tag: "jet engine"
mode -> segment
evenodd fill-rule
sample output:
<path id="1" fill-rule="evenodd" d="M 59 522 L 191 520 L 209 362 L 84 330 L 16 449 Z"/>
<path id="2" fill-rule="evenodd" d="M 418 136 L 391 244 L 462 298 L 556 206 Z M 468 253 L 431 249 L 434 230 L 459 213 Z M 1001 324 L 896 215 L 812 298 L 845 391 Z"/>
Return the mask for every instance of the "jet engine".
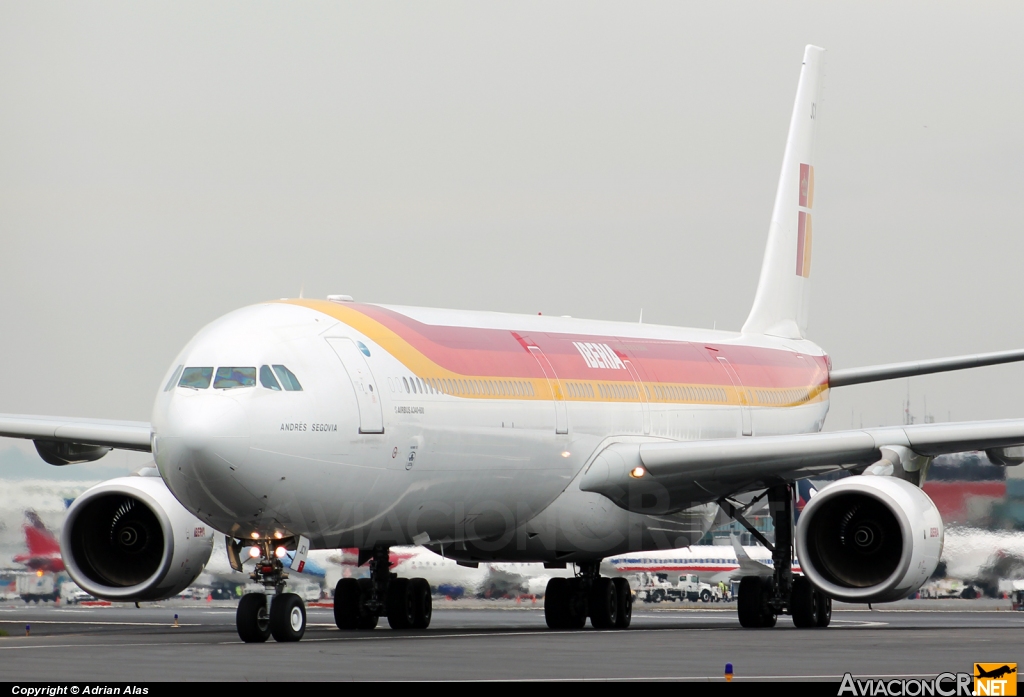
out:
<path id="1" fill-rule="evenodd" d="M 196 579 L 209 559 L 212 550 L 214 531 L 192 515 L 176 500 L 159 476 L 134 476 L 113 479 L 94 486 L 77 498 L 69 508 L 60 536 L 62 558 L 71 577 L 83 589 L 93 595 L 110 600 L 131 601 L 164 599 L 177 594 Z"/>
<path id="2" fill-rule="evenodd" d="M 907 598 L 926 582 L 937 566 L 943 547 L 943 525 L 937 507 L 921 489 L 901 479 L 889 476 L 861 475 L 840 480 L 822 489 L 808 502 L 800 516 L 796 532 L 796 548 L 802 571 L 816 587 L 834 599 L 849 602 L 884 602 Z"/>

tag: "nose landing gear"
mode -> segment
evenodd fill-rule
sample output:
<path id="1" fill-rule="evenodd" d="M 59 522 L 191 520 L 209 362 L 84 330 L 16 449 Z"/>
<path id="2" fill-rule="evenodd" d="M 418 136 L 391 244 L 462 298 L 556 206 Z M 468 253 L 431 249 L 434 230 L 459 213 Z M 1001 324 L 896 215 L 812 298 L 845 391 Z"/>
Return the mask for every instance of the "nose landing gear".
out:
<path id="1" fill-rule="evenodd" d="M 290 642 L 302 640 L 306 626 L 306 613 L 303 601 L 297 594 L 284 592 L 285 581 L 288 577 L 283 564 L 273 553 L 271 540 L 262 540 L 254 542 L 262 553 L 251 576 L 254 582 L 263 584 L 267 592 L 245 594 L 239 603 L 236 613 L 236 627 L 240 638 L 247 643 L 264 642 L 272 635 L 277 642 Z"/>
<path id="2" fill-rule="evenodd" d="M 632 592 L 626 579 L 601 577 L 598 572 L 599 562 L 580 563 L 580 575 L 575 578 L 551 578 L 547 584 L 544 601 L 545 618 L 549 629 L 582 629 L 589 615 L 595 629 L 627 629 L 631 622 L 632 604 Z"/>
<path id="3" fill-rule="evenodd" d="M 379 548 L 371 551 L 360 551 L 360 557 L 368 556 L 371 575 L 370 579 L 340 579 L 335 590 L 334 613 L 337 626 L 340 630 L 372 629 L 377 626 L 380 616 L 386 616 L 391 629 L 428 629 L 432 616 L 432 601 L 429 583 L 424 578 L 402 579 L 390 570 L 389 548 Z"/>

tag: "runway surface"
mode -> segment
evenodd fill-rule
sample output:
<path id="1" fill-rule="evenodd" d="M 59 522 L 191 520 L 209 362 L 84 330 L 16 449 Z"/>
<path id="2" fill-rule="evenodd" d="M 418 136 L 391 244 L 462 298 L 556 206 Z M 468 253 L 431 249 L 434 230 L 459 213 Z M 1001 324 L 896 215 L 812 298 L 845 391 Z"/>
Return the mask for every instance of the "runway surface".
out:
<path id="1" fill-rule="evenodd" d="M 972 671 L 972 662 L 1024 662 L 1020 643 L 1024 613 L 1008 611 L 1006 601 L 913 601 L 882 611 L 838 609 L 828 630 L 796 630 L 789 617 L 781 617 L 775 629 L 743 630 L 736 620 L 734 603 L 690 610 L 664 605 L 638 605 L 629 631 L 547 631 L 540 606 L 437 601 L 431 628 L 425 632 L 391 631 L 384 619 L 375 631 L 343 632 L 335 628 L 331 609 L 309 608 L 307 633 L 301 643 L 244 645 L 234 631 L 234 603 L 60 608 L 18 604 L 0 605 L 0 628 L 9 635 L 0 637 L 0 675 L 12 681 L 352 680 L 657 680 L 662 679 L 721 680 L 725 663 L 732 662 L 737 679 L 839 679 L 847 670 L 857 676 L 932 676 L 945 671 Z M 171 627 L 177 612 L 179 628 Z"/>

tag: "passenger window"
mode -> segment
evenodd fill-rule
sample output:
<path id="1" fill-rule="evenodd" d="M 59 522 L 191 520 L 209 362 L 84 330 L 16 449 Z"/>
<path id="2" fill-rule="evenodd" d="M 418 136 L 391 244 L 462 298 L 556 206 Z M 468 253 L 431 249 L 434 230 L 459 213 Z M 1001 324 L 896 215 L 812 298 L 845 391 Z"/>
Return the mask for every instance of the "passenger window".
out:
<path id="1" fill-rule="evenodd" d="M 164 389 L 165 392 L 170 390 L 174 388 L 177 384 L 182 371 L 184 366 L 182 365 L 178 365 L 171 376 Z"/>
<path id="2" fill-rule="evenodd" d="M 405 390 L 406 394 L 410 392 L 410 387 L 407 378 L 403 377 L 402 380 Z"/>
<path id="3" fill-rule="evenodd" d="M 280 392 L 281 388 L 277 380 L 274 376 L 272 369 L 267 365 L 261 366 L 259 376 L 261 385 L 265 388 Z"/>
<path id="4" fill-rule="evenodd" d="M 194 389 L 204 389 L 209 388 L 213 374 L 213 367 L 190 367 L 184 369 L 178 385 L 182 387 L 186 387 Z"/>
<path id="5" fill-rule="evenodd" d="M 256 367 L 221 367 L 217 369 L 214 385 L 214 389 L 230 389 L 242 387 L 251 387 L 256 385 Z"/>
<path id="6" fill-rule="evenodd" d="M 283 365 L 273 365 L 273 369 L 276 375 L 283 387 L 285 391 L 302 391 L 303 388 L 293 373 Z"/>

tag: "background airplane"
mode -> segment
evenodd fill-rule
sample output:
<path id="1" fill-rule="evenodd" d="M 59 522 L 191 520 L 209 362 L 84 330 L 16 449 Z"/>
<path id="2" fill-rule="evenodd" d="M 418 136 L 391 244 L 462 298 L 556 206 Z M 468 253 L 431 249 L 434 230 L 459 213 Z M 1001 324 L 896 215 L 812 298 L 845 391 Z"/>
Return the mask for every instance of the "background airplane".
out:
<path id="1" fill-rule="evenodd" d="M 27 553 L 15 555 L 13 561 L 35 571 L 58 573 L 65 571 L 65 566 L 61 558 L 59 543 L 55 536 L 46 526 L 33 509 L 25 510 L 26 521 L 23 526 Z"/>

